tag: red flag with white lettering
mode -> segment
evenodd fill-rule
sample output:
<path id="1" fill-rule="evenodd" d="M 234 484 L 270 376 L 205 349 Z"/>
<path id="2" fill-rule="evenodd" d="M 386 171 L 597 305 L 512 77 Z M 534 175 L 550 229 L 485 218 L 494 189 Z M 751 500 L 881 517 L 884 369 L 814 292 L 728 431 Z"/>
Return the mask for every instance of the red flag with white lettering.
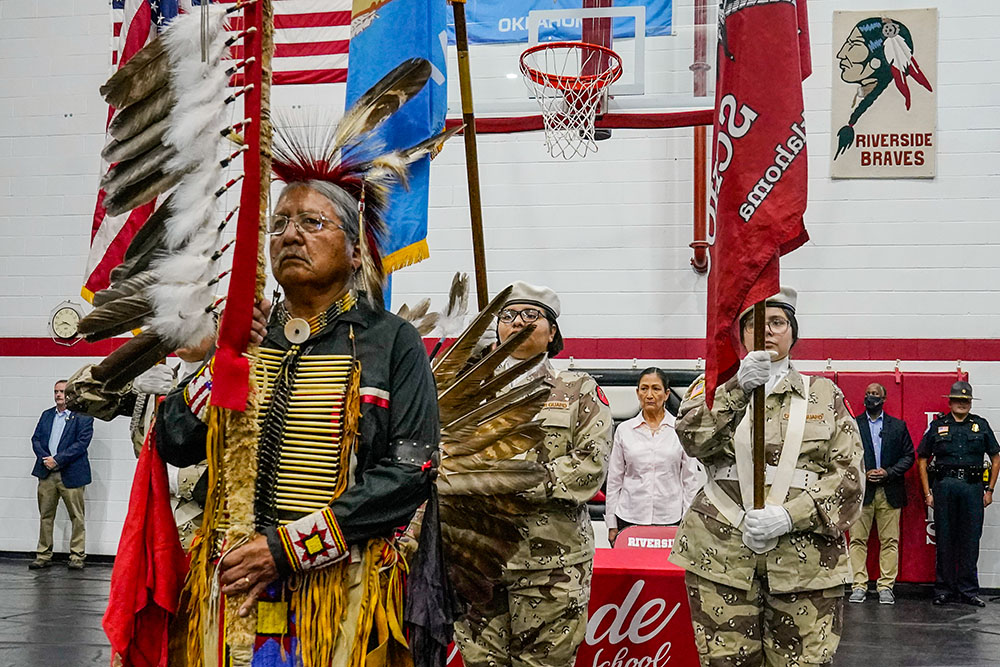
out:
<path id="1" fill-rule="evenodd" d="M 724 381 L 734 373 L 740 360 L 736 325 L 740 310 L 779 292 L 779 257 L 802 245 L 808 238 L 802 219 L 807 200 L 807 159 L 801 82 L 811 72 L 805 0 L 721 0 L 713 155 L 709 228 L 711 266 L 708 280 L 706 398 L 710 406 L 717 383 Z"/>

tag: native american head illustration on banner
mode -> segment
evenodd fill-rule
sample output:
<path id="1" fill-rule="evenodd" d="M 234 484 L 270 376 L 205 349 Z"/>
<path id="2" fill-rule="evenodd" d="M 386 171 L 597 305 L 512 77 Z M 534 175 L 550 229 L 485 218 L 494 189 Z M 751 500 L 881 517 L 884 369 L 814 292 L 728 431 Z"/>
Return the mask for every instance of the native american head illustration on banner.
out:
<path id="1" fill-rule="evenodd" d="M 838 144 L 834 159 L 840 158 L 855 143 L 855 126 L 887 90 L 892 89 L 902 96 L 906 113 L 910 111 L 913 100 L 910 85 L 911 81 L 931 92 L 933 88 L 915 56 L 917 47 L 910 29 L 901 21 L 890 16 L 865 18 L 854 25 L 836 55 L 840 71 L 840 77 L 843 82 L 858 85 L 849 119 L 837 132 Z"/>

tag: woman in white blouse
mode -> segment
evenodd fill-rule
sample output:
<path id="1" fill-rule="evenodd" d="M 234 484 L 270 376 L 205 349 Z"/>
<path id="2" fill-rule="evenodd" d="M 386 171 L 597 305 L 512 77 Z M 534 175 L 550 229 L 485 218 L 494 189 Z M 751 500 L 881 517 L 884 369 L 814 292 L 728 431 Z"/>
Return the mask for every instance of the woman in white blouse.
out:
<path id="1" fill-rule="evenodd" d="M 668 379 L 662 370 L 653 366 L 643 371 L 636 390 L 641 409 L 637 416 L 620 424 L 616 429 L 606 485 L 606 522 L 609 540 L 613 545 L 619 531 L 632 525 L 677 525 L 705 480 L 698 460 L 685 455 L 674 429 L 675 417 L 666 410 Z"/>

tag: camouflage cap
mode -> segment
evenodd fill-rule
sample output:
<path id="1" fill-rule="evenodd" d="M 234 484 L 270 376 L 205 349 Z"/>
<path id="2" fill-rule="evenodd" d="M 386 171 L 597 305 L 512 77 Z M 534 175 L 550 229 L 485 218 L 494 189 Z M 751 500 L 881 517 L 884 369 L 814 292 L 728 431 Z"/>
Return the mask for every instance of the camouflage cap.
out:
<path id="1" fill-rule="evenodd" d="M 528 304 L 543 307 L 556 318 L 560 317 L 561 311 L 560 301 L 557 294 L 548 287 L 531 285 L 523 281 L 516 281 L 510 286 L 512 290 L 504 305 L 519 304 Z"/>
<path id="2" fill-rule="evenodd" d="M 974 399 L 972 387 L 970 383 L 965 381 L 957 381 L 952 385 L 950 393 L 946 397 L 950 399 L 965 399 L 972 400 Z"/>

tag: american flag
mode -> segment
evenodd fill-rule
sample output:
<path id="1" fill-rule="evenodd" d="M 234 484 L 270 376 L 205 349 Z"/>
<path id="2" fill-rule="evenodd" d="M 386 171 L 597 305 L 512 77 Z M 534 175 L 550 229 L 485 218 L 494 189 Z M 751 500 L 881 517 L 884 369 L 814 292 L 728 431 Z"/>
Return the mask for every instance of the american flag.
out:
<path id="1" fill-rule="evenodd" d="M 350 38 L 352 0 L 273 0 L 275 32 L 275 55 L 273 65 L 273 85 L 300 84 L 344 84 L 347 79 L 348 50 Z M 86 280 L 81 294 L 90 301 L 95 292 L 108 286 L 110 271 L 121 262 L 130 241 L 155 208 L 153 202 L 116 218 L 107 215 L 103 206 L 104 192 L 99 191 L 91 232 L 91 249 L 88 259 Z M 200 0 L 111 0 L 113 38 L 111 60 L 115 68 L 126 62 L 180 12 L 189 11 L 200 4 Z M 239 13 L 233 13 L 233 27 L 238 29 L 241 19 Z M 238 0 L 217 0 L 218 4 L 233 5 Z M 115 111 L 109 108 L 108 122 Z M 233 56 L 240 57 L 238 49 Z"/>

